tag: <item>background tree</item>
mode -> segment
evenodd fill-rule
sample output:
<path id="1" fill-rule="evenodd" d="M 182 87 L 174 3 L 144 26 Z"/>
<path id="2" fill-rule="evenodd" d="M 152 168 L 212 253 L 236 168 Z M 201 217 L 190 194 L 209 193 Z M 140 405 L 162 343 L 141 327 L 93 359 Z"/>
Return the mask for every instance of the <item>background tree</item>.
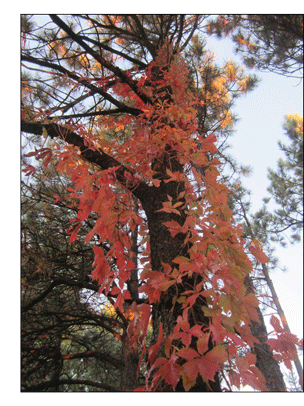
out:
<path id="1" fill-rule="evenodd" d="M 299 14 L 287 15 L 283 14 L 277 15 L 221 15 L 212 21 L 208 27 L 209 31 L 220 36 L 231 34 L 237 50 L 242 56 L 245 64 L 249 67 L 256 67 L 262 70 L 269 71 L 285 75 L 296 75 L 303 76 L 303 15 Z"/>
<path id="2" fill-rule="evenodd" d="M 58 175 L 50 164 L 47 168 L 39 168 L 31 182 L 22 182 L 22 264 L 21 275 L 22 279 L 21 342 L 21 391 L 119 391 L 123 364 L 121 360 L 121 338 L 123 326 L 116 313 L 111 312 L 106 308 L 107 300 L 98 295 L 98 284 L 91 279 L 93 255 L 92 247 L 85 244 L 83 235 L 79 234 L 79 239 L 70 245 L 66 231 L 71 226 L 69 222 L 76 208 L 65 189 L 71 184 L 67 178 Z M 59 193 L 62 199 L 54 204 L 54 197 Z M 89 219 L 86 226 L 90 229 Z"/>
<path id="3" fill-rule="evenodd" d="M 277 309 L 282 324 L 287 332 L 290 333 L 286 318 L 269 275 L 269 270 L 277 268 L 277 260 L 273 255 L 274 248 L 271 242 L 280 242 L 281 245 L 286 246 L 286 237 L 293 243 L 300 240 L 303 217 L 302 199 L 303 165 L 303 129 L 302 119 L 297 115 L 290 115 L 286 117 L 285 130 L 293 132 L 297 131 L 297 140 L 288 147 L 279 142 L 280 148 L 292 159 L 285 161 L 280 159 L 277 173 L 269 168 L 269 178 L 272 184 L 268 189 L 275 201 L 281 208 L 273 211 L 268 204 L 271 199 L 265 197 L 265 205 L 255 215 L 251 215 L 251 221 L 248 217 L 249 205 L 244 197 L 248 193 L 240 185 L 240 180 L 236 181 L 237 189 L 233 188 L 237 204 L 240 205 L 243 224 L 244 235 L 248 234 L 250 239 L 255 238 L 258 243 L 262 242 L 265 249 L 271 258 L 271 264 L 261 264 L 260 274 L 252 278 L 257 281 L 266 280 L 267 291 L 262 295 L 272 300 L 266 305 Z M 208 32 L 216 34 L 220 37 L 231 34 L 236 46 L 236 51 L 241 54 L 245 63 L 248 67 L 255 67 L 259 69 L 290 76 L 300 75 L 303 67 L 303 15 L 234 15 L 220 15 L 208 25 Z M 301 386 L 303 389 L 303 370 L 296 352 L 294 358 Z M 287 187 L 287 178 L 292 183 L 288 185 L 296 188 L 290 194 L 281 192 Z M 285 230 L 292 231 L 291 235 L 286 236 Z M 233 203 L 234 213 L 236 207 Z M 289 168 L 288 174 L 285 167 Z M 296 155 L 299 159 L 295 159 Z"/>
<path id="4" fill-rule="evenodd" d="M 28 17 L 24 23 L 22 61 L 24 67 L 23 86 L 22 131 L 54 139 L 52 148 L 43 146 L 27 155 L 42 159 L 47 166 L 52 157 L 56 158 L 56 170 L 66 172 L 74 185 L 68 196 L 77 200 L 77 214 L 69 229 L 70 243 L 74 243 L 80 230 L 90 218 L 94 227 L 86 234 L 85 243 L 93 244 L 94 262 L 93 278 L 100 284 L 99 292 L 110 298 L 125 328 L 123 360 L 130 366 L 132 380 L 125 386 L 132 390 L 139 381 L 135 371 L 147 352 L 146 390 L 168 390 L 221 391 L 220 370 L 224 368 L 234 386 L 249 383 L 254 387 L 266 389 L 261 372 L 255 367 L 256 356 L 249 351 L 256 341 L 250 330 L 250 322 L 259 320 L 257 311 L 258 301 L 244 283 L 252 265 L 244 253 L 241 229 L 233 224 L 231 211 L 227 205 L 227 187 L 218 180 L 215 139 L 209 125 L 218 120 L 217 134 L 231 123 L 230 109 L 234 91 L 244 93 L 251 81 L 242 79 L 232 63 L 227 63 L 222 72 L 205 62 L 195 91 L 189 91 L 189 72 L 182 55 L 188 46 L 195 31 L 204 20 L 202 16 L 108 16 L 73 16 L 61 17 L 50 15 L 51 21 L 41 31 L 32 25 Z M 152 346 L 147 349 L 146 340 L 151 311 L 153 325 Z M 136 240 L 141 247 L 141 269 L 136 266 Z M 24 171 L 28 176 L 36 171 L 32 165 Z M 255 255 L 262 257 L 258 247 Z M 213 118 L 215 106 L 220 106 Z M 129 316 L 124 315 L 126 304 Z"/>
<path id="5" fill-rule="evenodd" d="M 260 211 L 256 213 L 254 220 L 258 228 L 267 235 L 269 235 L 272 241 L 277 241 L 286 247 L 286 230 L 289 234 L 289 240 L 291 243 L 300 241 L 303 227 L 303 127 L 303 119 L 297 115 L 288 115 L 285 120 L 284 127 L 286 135 L 289 139 L 289 145 L 285 144 L 279 141 L 279 146 L 286 158 L 279 158 L 277 170 L 269 169 L 267 174 L 271 184 L 267 189 L 272 198 L 264 198 L 265 205 Z M 273 215 L 267 205 L 273 201 L 278 208 L 274 210 Z"/>
<path id="6" fill-rule="evenodd" d="M 261 323 L 252 323 L 252 333 L 257 337 L 265 337 L 267 330 L 269 335 L 274 332 L 280 333 L 280 328 L 277 332 L 279 326 L 277 316 L 274 320 L 268 317 L 262 320 L 262 314 L 269 315 L 269 311 L 275 311 L 279 318 L 284 329 L 287 334 L 280 337 L 281 345 L 288 345 L 291 333 L 287 320 L 270 276 L 271 272 L 277 270 L 279 265 L 278 260 L 274 255 L 275 251 L 271 237 L 271 233 L 267 234 L 263 225 L 266 220 L 267 224 L 267 216 L 261 215 L 262 223 L 260 224 L 255 220 L 255 215 L 250 215 L 250 192 L 244 187 L 239 179 L 230 186 L 234 193 L 230 198 L 230 205 L 233 209 L 235 221 L 242 223 L 243 236 L 248 242 L 247 244 L 248 254 L 252 255 L 257 247 L 263 246 L 263 250 L 267 253 L 270 261 L 263 264 L 263 257 L 252 258 L 253 267 L 253 271 L 250 276 L 249 286 L 254 286 L 260 301 L 260 311 Z M 269 350 L 266 340 L 262 340 L 262 344 L 255 344 L 255 350 L 259 355 L 260 369 L 265 370 L 264 375 L 268 373 L 270 366 L 273 365 L 274 370 L 269 378 L 272 385 L 277 385 L 279 381 L 282 384 L 282 375 L 277 368 L 276 361 L 281 363 L 282 359 L 275 354 L 275 360 L 267 359 L 266 355 Z M 299 379 L 298 384 L 303 388 L 303 375 L 298 353 L 302 349 L 299 347 L 293 349 L 293 358 Z M 294 372 L 291 362 L 288 366 L 290 373 Z M 275 374 L 276 370 L 277 380 L 271 380 Z M 276 390 L 274 386 L 272 390 Z"/>

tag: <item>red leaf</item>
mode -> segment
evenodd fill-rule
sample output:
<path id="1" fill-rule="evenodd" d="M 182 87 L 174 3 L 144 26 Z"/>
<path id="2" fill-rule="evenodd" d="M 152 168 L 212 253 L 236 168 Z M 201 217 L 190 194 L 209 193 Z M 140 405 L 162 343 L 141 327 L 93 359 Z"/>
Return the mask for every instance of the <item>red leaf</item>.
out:
<path id="1" fill-rule="evenodd" d="M 54 195 L 55 201 L 54 199 L 54 204 L 58 202 L 60 200 L 60 196 L 57 194 Z"/>
<path id="2" fill-rule="evenodd" d="M 123 306 L 125 299 L 124 300 L 124 296 L 121 292 L 118 296 L 118 297 L 114 305 L 114 308 L 116 309 L 118 308 L 123 314 Z"/>
<path id="3" fill-rule="evenodd" d="M 36 149 L 36 147 L 35 147 L 35 151 L 30 152 L 24 155 L 26 157 L 30 157 L 34 156 L 38 154 L 39 150 Z"/>
<path id="4" fill-rule="evenodd" d="M 222 345 L 218 345 L 216 346 L 206 354 L 205 358 L 208 358 L 208 360 L 222 364 L 226 361 L 227 361 L 228 355 L 226 350 Z"/>
<path id="5" fill-rule="evenodd" d="M 116 286 L 112 288 L 111 291 L 111 295 L 115 296 L 116 295 L 117 295 L 121 293 L 121 289 L 117 286 Z"/>
<path id="6" fill-rule="evenodd" d="M 151 309 L 150 305 L 146 304 L 142 304 L 137 306 L 137 310 L 140 311 L 140 322 L 141 328 L 145 336 L 147 333 L 148 327 L 151 314 Z"/>
<path id="7" fill-rule="evenodd" d="M 100 285 L 104 280 L 106 275 L 108 275 L 110 269 L 109 268 L 108 262 L 105 256 L 102 248 L 100 247 L 94 246 L 93 249 L 95 256 L 94 262 L 93 265 L 94 266 L 96 265 L 95 269 L 92 271 L 92 275 L 93 279 L 99 281 Z"/>
<path id="8" fill-rule="evenodd" d="M 125 300 L 130 300 L 132 299 L 131 296 L 130 292 L 127 290 L 123 290 L 122 293 L 124 297 Z"/>
<path id="9" fill-rule="evenodd" d="M 253 293 L 248 293 L 243 300 L 243 304 L 246 311 L 251 321 L 252 320 L 258 322 L 259 322 L 259 317 L 257 311 L 257 310 L 259 303 L 258 299 L 257 299 Z"/>
<path id="10" fill-rule="evenodd" d="M 201 376 L 205 379 L 212 381 L 214 381 L 214 377 L 216 373 L 220 369 L 220 365 L 218 363 L 210 361 L 208 358 L 203 358 L 203 359 L 198 365 L 199 372 Z"/>
<path id="11" fill-rule="evenodd" d="M 36 168 L 31 165 L 28 165 L 25 169 L 21 169 L 23 170 L 21 171 L 25 173 L 25 176 L 29 176 L 35 173 L 36 172 Z"/>
<path id="12" fill-rule="evenodd" d="M 150 371 L 151 372 L 155 368 L 160 366 L 159 370 L 154 374 L 154 378 L 153 379 L 154 381 L 158 381 L 159 379 L 163 380 L 169 385 L 175 388 L 177 384 L 180 379 L 180 375 L 181 367 L 176 363 L 177 357 L 173 352 L 169 360 L 165 358 L 158 358 L 154 363 Z"/>
<path id="13" fill-rule="evenodd" d="M 207 350 L 208 352 L 208 345 L 209 341 L 210 333 L 205 333 L 203 336 L 198 339 L 197 344 L 197 348 L 200 354 L 203 355 L 204 355 Z"/>
<path id="14" fill-rule="evenodd" d="M 277 317 L 276 318 L 273 314 L 270 319 L 270 323 L 276 332 L 281 333 L 283 330 L 281 326 L 280 322 Z"/>
<path id="15" fill-rule="evenodd" d="M 70 244 L 76 240 L 78 232 L 81 227 L 81 222 L 77 222 L 77 223 L 73 225 L 67 230 L 67 234 L 69 235 L 70 234 L 69 242 Z"/>
<path id="16" fill-rule="evenodd" d="M 153 345 L 152 345 L 148 351 L 150 364 L 153 364 L 158 351 L 163 339 L 163 332 L 162 323 L 160 323 L 159 330 L 159 334 L 157 342 Z"/>
<path id="17" fill-rule="evenodd" d="M 199 337 L 202 335 L 201 326 L 197 325 L 196 325 L 192 327 L 190 331 L 192 336 Z"/>
<path id="18" fill-rule="evenodd" d="M 161 182 L 161 180 L 156 179 L 152 179 L 152 182 L 155 187 L 159 187 Z"/>
<path id="19" fill-rule="evenodd" d="M 261 250 L 256 247 L 252 246 L 249 246 L 249 249 L 253 256 L 262 264 L 264 264 L 270 261 L 266 254 Z"/>
<path id="20" fill-rule="evenodd" d="M 175 358 L 174 354 L 170 359 L 169 364 L 169 370 L 168 372 L 165 376 L 165 382 L 172 386 L 174 388 L 175 388 L 180 379 L 180 373 L 181 367 L 175 362 L 177 357 Z"/>
<path id="21" fill-rule="evenodd" d="M 183 366 L 183 370 L 186 376 L 188 381 L 195 383 L 195 381 L 198 375 L 199 370 L 198 369 L 198 365 L 201 361 L 201 359 L 199 358 L 194 358 L 196 359 L 191 359 L 186 362 Z"/>
<path id="22" fill-rule="evenodd" d="M 209 380 L 214 381 L 214 377 L 217 371 L 221 368 L 221 364 L 222 364 L 227 360 L 228 356 L 228 355 L 224 347 L 220 345 L 218 345 L 215 347 L 204 356 L 202 360 L 198 365 L 199 371 L 201 376 Z"/>
<path id="23" fill-rule="evenodd" d="M 193 359 L 200 356 L 199 355 L 194 349 L 190 348 L 182 348 L 177 354 L 178 356 L 183 358 L 186 359 Z"/>
<path id="24" fill-rule="evenodd" d="M 185 232 L 185 229 L 176 222 L 177 221 L 171 220 L 173 221 L 170 221 L 163 223 L 169 230 L 173 238 L 179 233 Z"/>
<path id="25" fill-rule="evenodd" d="M 142 387 L 139 387 L 135 389 L 134 388 L 134 392 L 145 392 L 146 391 L 146 387 L 144 386 L 140 386 Z"/>
<path id="26" fill-rule="evenodd" d="M 186 332 L 189 332 L 190 330 L 190 325 L 188 321 L 183 319 L 179 320 L 178 324 L 181 329 Z"/>

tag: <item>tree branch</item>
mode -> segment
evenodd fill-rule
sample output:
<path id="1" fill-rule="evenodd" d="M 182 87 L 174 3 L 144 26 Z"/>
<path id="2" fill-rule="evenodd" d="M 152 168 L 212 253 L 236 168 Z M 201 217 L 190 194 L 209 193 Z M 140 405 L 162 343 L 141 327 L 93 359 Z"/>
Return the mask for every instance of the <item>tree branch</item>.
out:
<path id="1" fill-rule="evenodd" d="M 118 392 L 120 391 L 116 388 L 110 385 L 104 383 L 92 381 L 91 380 L 71 379 L 63 379 L 65 380 L 53 381 L 45 382 L 22 389 L 22 392 L 39 392 L 54 386 L 61 385 L 73 385 L 75 384 L 92 386 L 104 389 L 107 391 L 114 392 Z"/>
<path id="2" fill-rule="evenodd" d="M 100 54 L 96 52 L 82 40 L 80 36 L 73 31 L 71 29 L 67 24 L 56 15 L 51 14 L 50 17 L 55 24 L 60 28 L 66 32 L 69 36 L 71 38 L 76 42 L 90 55 L 98 62 L 103 66 L 115 74 L 118 78 L 122 80 L 122 82 L 128 84 L 129 86 L 144 103 L 152 103 L 149 97 L 140 90 L 137 85 L 137 82 L 134 81 L 119 68 L 108 61 L 104 58 Z"/>
<path id="3" fill-rule="evenodd" d="M 61 282 L 53 281 L 47 289 L 40 295 L 31 301 L 31 302 L 24 306 L 22 306 L 21 311 L 22 313 L 30 309 L 36 304 L 40 302 L 42 300 L 52 291 L 54 287 L 60 283 Z"/>
<path id="4" fill-rule="evenodd" d="M 87 351 L 82 353 L 70 354 L 62 355 L 61 358 L 63 360 L 77 359 L 88 358 L 96 358 L 102 361 L 107 362 L 112 365 L 121 370 L 124 366 L 121 360 L 117 359 L 113 357 L 108 354 L 97 351 Z M 51 356 L 48 357 L 51 358 Z"/>
<path id="5" fill-rule="evenodd" d="M 65 127 L 54 123 L 45 124 L 21 121 L 21 131 L 37 135 L 42 135 L 44 127 L 46 129 L 47 133 L 50 138 L 55 138 L 59 137 L 69 144 L 79 148 L 82 158 L 104 170 L 115 167 L 116 180 L 123 186 L 131 192 L 141 201 L 146 197 L 150 189 L 148 185 L 143 182 L 135 183 L 126 178 L 126 173 L 132 177 L 136 172 L 126 168 L 115 159 L 100 150 L 93 150 L 88 148 L 85 144 L 84 140 L 81 136 Z"/>
<path id="6" fill-rule="evenodd" d="M 99 42 L 96 41 L 90 38 L 86 38 L 87 41 L 105 50 L 114 54 L 116 54 L 133 63 L 134 64 L 138 65 L 140 69 L 146 69 L 148 65 L 140 60 L 134 58 L 129 55 L 128 55 L 123 52 L 117 50 L 103 43 Z"/>
<path id="7" fill-rule="evenodd" d="M 112 108 L 114 109 L 95 111 L 96 112 L 78 113 L 73 114 L 65 115 L 60 116 L 60 120 L 61 119 L 80 118 L 91 117 L 109 115 L 113 115 L 126 112 L 124 108 Z M 54 118 L 54 116 L 50 116 L 49 119 Z"/>
<path id="8" fill-rule="evenodd" d="M 68 76 L 69 77 L 79 83 L 83 86 L 89 89 L 94 94 L 100 94 L 103 98 L 107 100 L 126 113 L 128 113 L 136 116 L 142 112 L 141 110 L 128 106 L 117 100 L 112 96 L 108 93 L 90 83 L 89 80 L 84 80 L 72 72 L 62 66 L 57 64 L 32 57 L 28 55 L 21 55 L 21 60 L 49 68 Z"/>

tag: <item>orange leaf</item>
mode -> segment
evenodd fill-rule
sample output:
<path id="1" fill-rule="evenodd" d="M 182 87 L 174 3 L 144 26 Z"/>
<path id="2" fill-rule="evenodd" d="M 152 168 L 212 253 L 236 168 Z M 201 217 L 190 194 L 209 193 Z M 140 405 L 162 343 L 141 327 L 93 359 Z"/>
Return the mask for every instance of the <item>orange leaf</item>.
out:
<path id="1" fill-rule="evenodd" d="M 197 348 L 200 354 L 203 355 L 208 349 L 208 345 L 209 341 L 210 333 L 207 333 L 198 339 L 197 344 Z"/>
<path id="2" fill-rule="evenodd" d="M 256 247 L 252 246 L 249 246 L 249 249 L 252 255 L 262 264 L 264 264 L 270 261 L 266 254 L 261 250 Z"/>
<path id="3" fill-rule="evenodd" d="M 226 360 L 227 362 L 228 355 L 226 350 L 222 345 L 218 345 L 216 346 L 206 354 L 205 358 L 206 358 L 210 361 L 220 363 L 218 364 L 223 364 Z"/>
<path id="4" fill-rule="evenodd" d="M 243 303 L 244 307 L 247 312 L 248 315 L 251 320 L 259 322 L 259 318 L 258 315 L 257 310 L 256 310 L 259 304 L 259 302 L 258 300 L 253 293 L 250 293 L 246 295 L 243 301 Z"/>
<path id="5" fill-rule="evenodd" d="M 184 227 L 180 226 L 176 221 L 173 220 L 163 223 L 169 230 L 173 238 L 179 233 L 184 233 L 186 231 Z"/>
<path id="6" fill-rule="evenodd" d="M 152 179 L 152 182 L 155 187 L 159 187 L 161 182 L 161 180 L 157 179 Z"/>

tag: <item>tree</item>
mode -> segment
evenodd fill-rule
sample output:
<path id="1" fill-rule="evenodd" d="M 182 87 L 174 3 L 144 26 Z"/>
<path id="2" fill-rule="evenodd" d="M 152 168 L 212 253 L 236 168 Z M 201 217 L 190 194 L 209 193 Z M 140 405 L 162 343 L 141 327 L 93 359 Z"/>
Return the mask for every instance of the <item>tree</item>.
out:
<path id="1" fill-rule="evenodd" d="M 210 32 L 217 34 L 219 36 L 231 34 L 236 47 L 236 51 L 241 53 L 245 64 L 249 67 L 256 67 L 262 70 L 274 72 L 288 76 L 297 74 L 302 78 L 303 60 L 303 15 L 299 14 L 289 15 L 263 15 L 221 15 L 211 22 L 208 28 Z"/>
<path id="2" fill-rule="evenodd" d="M 285 159 L 279 158 L 277 170 L 268 169 L 268 177 L 271 183 L 267 190 L 271 194 L 271 198 L 264 198 L 265 205 L 255 216 L 256 227 L 258 227 L 274 241 L 279 241 L 284 247 L 286 244 L 286 236 L 284 236 L 285 230 L 291 232 L 290 239 L 291 243 L 300 241 L 301 237 L 301 231 L 303 228 L 303 185 L 303 119 L 296 114 L 286 116 L 284 127 L 286 134 L 290 141 L 289 145 L 283 144 L 280 140 L 278 144 L 285 156 Z M 272 199 L 279 208 L 274 210 L 273 215 L 267 206 Z"/>
<path id="3" fill-rule="evenodd" d="M 93 258 L 92 247 L 84 244 L 84 236 L 80 234 L 78 240 L 69 245 L 66 231 L 75 209 L 65 189 L 70 185 L 69 180 L 57 174 L 51 165 L 43 170 L 39 168 L 29 184 L 22 182 L 22 262 L 21 275 L 22 279 L 21 300 L 21 387 L 22 391 L 99 391 L 120 390 L 120 376 L 122 372 L 121 353 L 121 338 L 123 326 L 117 317 L 106 310 L 107 301 L 98 295 L 98 283 L 91 281 L 91 266 Z M 61 193 L 62 201 L 54 203 L 54 195 Z M 87 228 L 90 224 L 88 219 Z"/>
<path id="4" fill-rule="evenodd" d="M 169 15 L 129 16 L 89 16 L 85 15 L 62 17 L 50 15 L 52 22 L 46 25 L 43 32 L 33 26 L 28 17 L 24 21 L 22 62 L 24 66 L 21 128 L 23 132 L 47 137 L 52 147 L 42 147 L 26 155 L 43 160 L 46 167 L 52 158 L 56 160 L 56 169 L 69 175 L 74 186 L 69 191 L 69 197 L 77 201 L 77 216 L 71 220 L 70 243 L 77 241 L 77 236 L 89 217 L 94 224 L 85 237 L 85 243 L 93 244 L 94 258 L 92 277 L 100 284 L 99 292 L 110 298 L 125 328 L 122 342 L 124 363 L 133 372 L 123 378 L 123 390 L 133 390 L 140 384 L 137 372 L 139 363 L 147 370 L 144 390 L 220 391 L 223 379 L 237 387 L 248 384 L 255 388 L 266 390 L 263 374 L 256 366 L 257 357 L 251 351 L 258 339 L 252 335 L 250 324 L 259 321 L 258 300 L 245 283 L 252 270 L 251 263 L 244 250 L 241 228 L 233 224 L 232 213 L 227 204 L 229 188 L 218 180 L 219 175 L 215 131 L 219 134 L 232 123 L 230 109 L 234 92 L 241 94 L 250 88 L 252 82 L 239 74 L 231 62 L 220 72 L 207 62 L 201 69 L 194 89 L 191 69 L 183 57 L 191 41 L 195 45 L 194 32 L 205 19 L 200 16 Z M 146 341 L 151 316 L 153 329 L 151 346 Z M 257 246 L 253 255 L 265 262 L 265 255 Z M 23 170 L 28 176 L 36 171 L 33 165 Z M 291 355 L 290 347 L 283 357 L 287 363 Z M 299 342 L 291 336 L 291 347 Z"/>
<path id="5" fill-rule="evenodd" d="M 230 207 L 233 207 L 234 217 L 235 221 L 242 222 L 243 236 L 248 242 L 249 254 L 254 252 L 255 248 L 263 246 L 263 249 L 267 254 L 270 260 L 268 263 L 264 263 L 262 257 L 257 257 L 253 263 L 253 271 L 250 276 L 249 286 L 254 286 L 255 290 L 259 297 L 261 310 L 258 310 L 260 319 L 260 323 L 251 323 L 252 334 L 256 337 L 266 337 L 272 328 L 278 333 L 287 332 L 286 336 L 283 335 L 279 338 L 286 344 L 289 340 L 291 332 L 284 312 L 270 276 L 270 271 L 275 270 L 278 266 L 278 260 L 274 255 L 273 240 L 270 233 L 267 234 L 263 225 L 266 221 L 263 215 L 259 216 L 262 218 L 262 224 L 256 221 L 255 215 L 249 215 L 250 211 L 250 192 L 241 185 L 240 178 L 231 188 L 234 192 L 230 199 Z M 269 376 L 269 385 L 272 389 L 271 390 L 277 391 L 277 385 L 286 385 L 282 381 L 283 377 L 278 368 L 276 361 L 282 361 L 276 354 L 274 359 L 269 356 L 269 345 L 265 340 L 261 340 L 261 343 L 257 343 L 254 348 L 257 354 L 258 365 L 264 376 Z M 293 350 L 293 359 L 299 378 L 299 384 L 303 389 L 303 375 L 302 368 L 297 351 Z M 270 329 L 266 327 L 265 322 L 262 317 L 262 313 L 266 313 L 275 309 L 283 327 L 283 330 L 278 322 L 277 317 L 270 319 Z M 288 366 L 290 373 L 294 373 L 291 362 Z M 270 340 L 270 343 L 275 343 Z M 275 380 L 272 378 L 276 376 Z"/>
<path id="6" fill-rule="evenodd" d="M 252 238 L 256 237 L 263 242 L 264 246 L 270 242 L 279 242 L 281 245 L 286 246 L 286 236 L 285 232 L 288 230 L 292 232 L 289 239 L 292 243 L 300 241 L 301 237 L 301 231 L 303 227 L 303 203 L 302 199 L 303 193 L 303 119 L 297 115 L 287 115 L 284 126 L 286 134 L 291 141 L 290 145 L 285 145 L 279 140 L 279 146 L 286 156 L 286 160 L 280 158 L 277 172 L 269 169 L 269 178 L 271 182 L 270 186 L 268 190 L 271 194 L 275 202 L 280 208 L 271 213 L 267 205 L 271 199 L 267 198 L 263 199 L 265 203 L 261 210 L 252 216 L 251 225 L 246 215 L 245 209 L 243 211 L 246 221 L 246 226 L 245 228 Z M 280 317 L 282 325 L 287 333 L 291 333 L 283 310 L 281 306 L 268 272 L 266 264 L 262 264 L 262 273 L 266 280 L 276 308 Z M 299 377 L 301 386 L 303 389 L 303 370 L 296 352 L 294 360 Z"/>

